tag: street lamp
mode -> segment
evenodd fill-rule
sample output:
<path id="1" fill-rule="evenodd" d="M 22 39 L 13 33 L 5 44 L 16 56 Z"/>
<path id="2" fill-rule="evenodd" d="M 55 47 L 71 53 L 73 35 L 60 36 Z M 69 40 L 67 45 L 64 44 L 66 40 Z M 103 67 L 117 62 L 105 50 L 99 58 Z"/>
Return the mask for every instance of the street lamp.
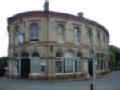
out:
<path id="1" fill-rule="evenodd" d="M 95 50 L 96 49 L 92 48 L 90 50 L 90 59 L 88 65 L 89 76 L 90 86 L 90 90 L 93 90 L 93 83 L 95 76 L 95 68 L 94 61 L 96 57 Z"/>

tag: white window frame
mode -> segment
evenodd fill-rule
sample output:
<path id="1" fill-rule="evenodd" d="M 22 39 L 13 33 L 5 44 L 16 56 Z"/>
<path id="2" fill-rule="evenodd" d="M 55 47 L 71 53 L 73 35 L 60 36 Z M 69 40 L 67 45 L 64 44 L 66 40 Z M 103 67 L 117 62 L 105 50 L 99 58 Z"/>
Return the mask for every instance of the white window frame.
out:
<path id="1" fill-rule="evenodd" d="M 55 74 L 58 75 L 62 75 L 64 73 L 63 70 L 64 69 L 63 64 L 63 58 L 62 57 L 58 57 L 56 58 L 57 60 L 56 59 L 54 64 L 56 64 L 56 61 L 61 61 L 61 68 L 62 70 L 60 74 L 60 72 L 56 72 L 56 65 L 53 66 L 55 66 L 54 71 L 55 69 Z"/>

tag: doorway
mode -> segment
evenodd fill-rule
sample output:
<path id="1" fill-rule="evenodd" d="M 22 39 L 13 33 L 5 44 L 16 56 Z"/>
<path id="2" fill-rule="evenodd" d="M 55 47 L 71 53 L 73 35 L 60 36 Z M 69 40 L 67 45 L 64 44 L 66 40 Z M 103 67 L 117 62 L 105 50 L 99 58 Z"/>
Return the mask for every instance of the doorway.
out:
<path id="1" fill-rule="evenodd" d="M 21 78 L 25 79 L 23 78 L 29 78 L 30 68 L 30 59 L 28 58 L 22 58 L 21 61 Z"/>

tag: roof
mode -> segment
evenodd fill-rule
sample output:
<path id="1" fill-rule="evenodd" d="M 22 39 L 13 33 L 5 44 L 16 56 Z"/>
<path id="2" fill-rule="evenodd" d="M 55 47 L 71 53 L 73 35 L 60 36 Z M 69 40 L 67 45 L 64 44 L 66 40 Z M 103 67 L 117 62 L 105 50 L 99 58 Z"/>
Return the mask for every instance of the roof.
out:
<path id="1" fill-rule="evenodd" d="M 21 19 L 29 17 L 42 17 L 40 16 L 44 17 L 48 16 L 53 17 L 59 17 L 64 18 L 68 20 L 71 19 L 69 20 L 81 21 L 87 24 L 89 24 L 97 27 L 105 31 L 108 35 L 109 37 L 109 33 L 107 29 L 102 25 L 101 25 L 94 21 L 86 18 L 85 17 L 81 17 L 66 13 L 57 12 L 51 11 L 47 12 L 43 11 L 29 11 L 27 12 L 19 13 L 13 16 L 8 18 L 8 23 L 10 23 L 17 19 Z"/>

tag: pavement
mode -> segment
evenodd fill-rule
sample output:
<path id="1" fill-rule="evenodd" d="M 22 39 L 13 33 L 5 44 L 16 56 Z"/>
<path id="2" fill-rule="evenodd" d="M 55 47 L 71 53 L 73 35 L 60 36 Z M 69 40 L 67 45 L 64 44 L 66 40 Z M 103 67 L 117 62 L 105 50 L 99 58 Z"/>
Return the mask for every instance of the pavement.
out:
<path id="1" fill-rule="evenodd" d="M 5 77 L 1 77 L 3 78 L 0 78 L 0 90 L 90 90 L 90 84 L 89 80 L 81 80 L 83 81 L 75 80 L 65 80 L 59 81 L 61 80 L 53 81 L 43 81 L 27 80 L 10 79 Z M 114 71 L 116 72 L 112 72 L 106 75 L 101 78 L 94 81 L 94 90 L 120 90 L 120 71 Z"/>

